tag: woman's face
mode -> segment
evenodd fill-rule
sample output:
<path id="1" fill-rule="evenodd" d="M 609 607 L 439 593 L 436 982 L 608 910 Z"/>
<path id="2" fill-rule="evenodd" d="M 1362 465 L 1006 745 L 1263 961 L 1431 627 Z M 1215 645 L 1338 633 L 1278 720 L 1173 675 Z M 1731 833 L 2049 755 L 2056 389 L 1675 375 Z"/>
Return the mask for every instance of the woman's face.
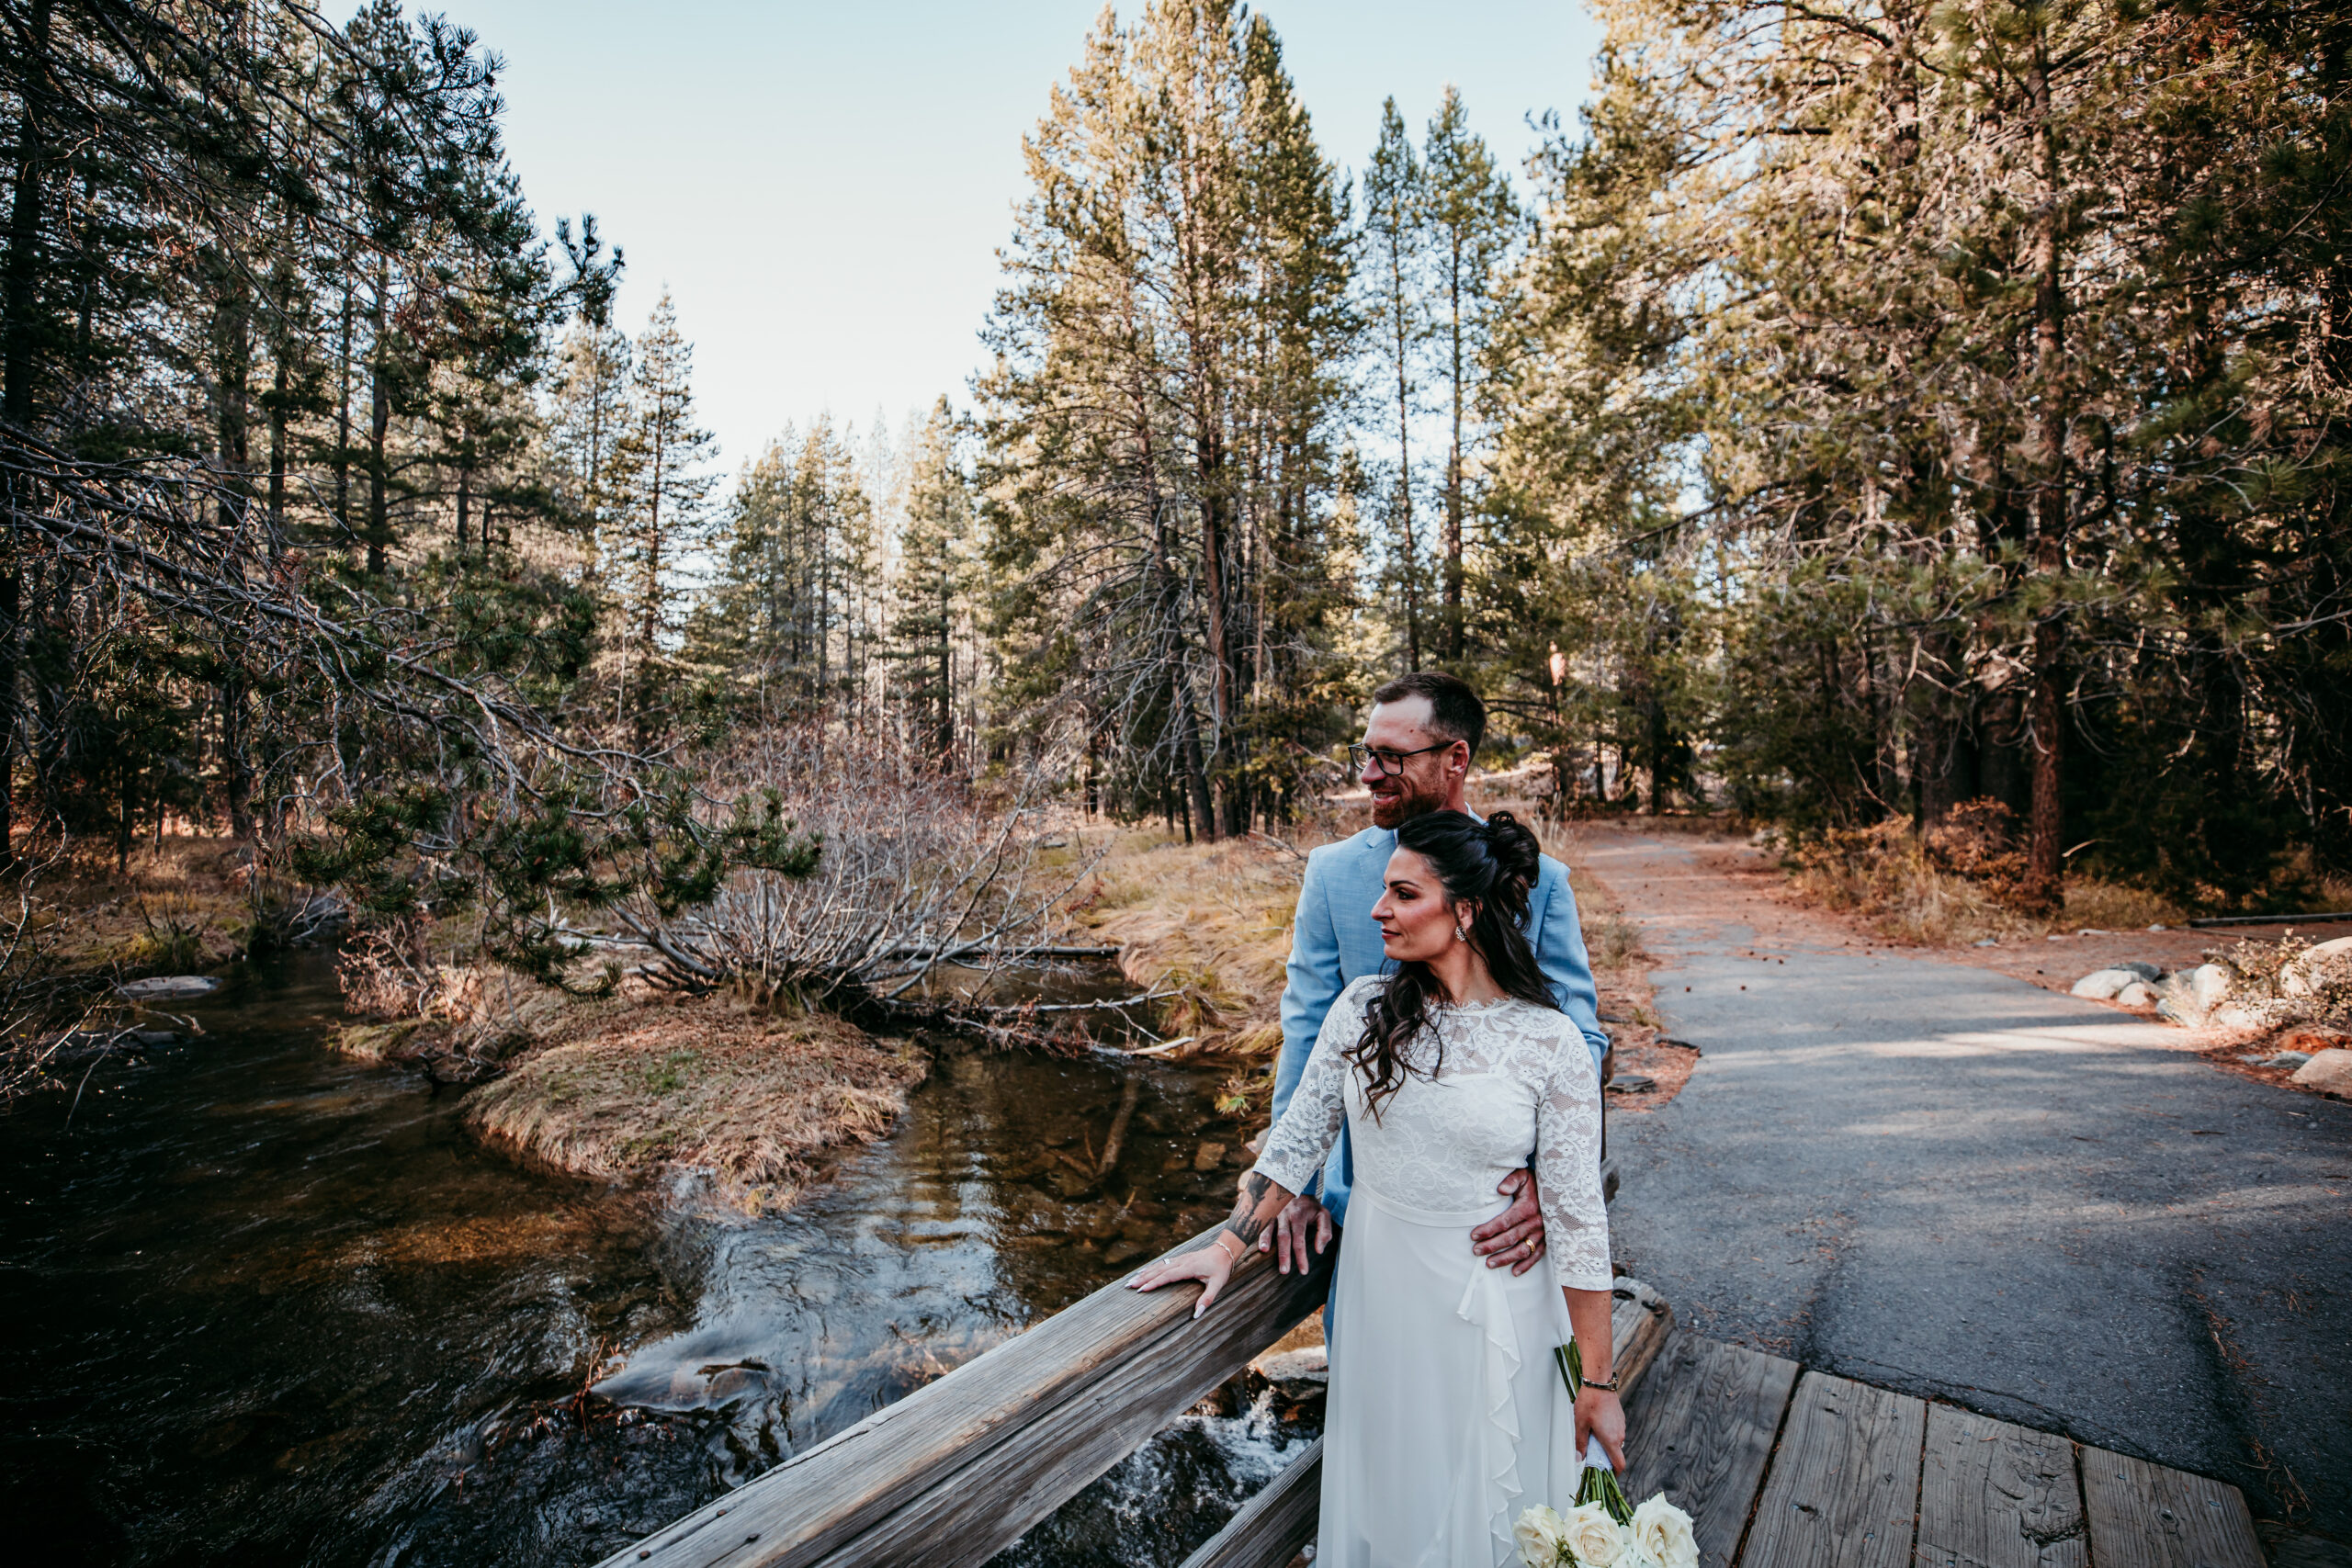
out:
<path id="1" fill-rule="evenodd" d="M 1371 912 L 1381 927 L 1385 956 L 1398 962 L 1431 962 L 1455 942 L 1456 911 L 1448 904 L 1441 883 L 1425 859 L 1416 852 L 1400 848 L 1394 852 L 1385 873 L 1385 892 Z"/>

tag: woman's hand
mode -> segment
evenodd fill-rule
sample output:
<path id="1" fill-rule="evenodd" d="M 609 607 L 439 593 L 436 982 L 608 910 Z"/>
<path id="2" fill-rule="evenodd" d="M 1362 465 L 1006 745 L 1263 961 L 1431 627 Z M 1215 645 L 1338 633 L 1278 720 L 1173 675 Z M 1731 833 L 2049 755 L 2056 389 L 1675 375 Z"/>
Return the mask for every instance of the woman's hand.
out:
<path id="1" fill-rule="evenodd" d="M 1575 1443 L 1579 1461 L 1588 1450 L 1589 1438 L 1597 1436 L 1615 1472 L 1622 1477 L 1625 1470 L 1623 1444 L 1627 1423 L 1617 1393 L 1588 1387 L 1582 1390 L 1575 1402 Z"/>
<path id="2" fill-rule="evenodd" d="M 1223 1240 L 1226 1232 L 1221 1232 L 1205 1246 L 1153 1261 L 1127 1281 L 1131 1290 L 1152 1291 L 1182 1280 L 1199 1280 L 1205 1287 L 1192 1314 L 1196 1321 L 1216 1298 L 1233 1272 L 1233 1258 Z"/>

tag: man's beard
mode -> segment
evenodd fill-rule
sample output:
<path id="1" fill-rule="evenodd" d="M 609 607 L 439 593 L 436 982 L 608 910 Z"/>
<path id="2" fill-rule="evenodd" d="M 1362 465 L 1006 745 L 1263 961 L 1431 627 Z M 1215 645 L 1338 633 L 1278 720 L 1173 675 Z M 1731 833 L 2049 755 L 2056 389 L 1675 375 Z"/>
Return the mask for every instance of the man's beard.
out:
<path id="1" fill-rule="evenodd" d="M 1400 778 L 1396 782 L 1401 792 L 1392 797 L 1385 797 L 1377 794 L 1373 796 L 1373 819 L 1376 827 L 1392 830 L 1407 820 L 1446 807 L 1446 796 L 1441 792 L 1426 792 L 1417 787 L 1411 781 Z"/>

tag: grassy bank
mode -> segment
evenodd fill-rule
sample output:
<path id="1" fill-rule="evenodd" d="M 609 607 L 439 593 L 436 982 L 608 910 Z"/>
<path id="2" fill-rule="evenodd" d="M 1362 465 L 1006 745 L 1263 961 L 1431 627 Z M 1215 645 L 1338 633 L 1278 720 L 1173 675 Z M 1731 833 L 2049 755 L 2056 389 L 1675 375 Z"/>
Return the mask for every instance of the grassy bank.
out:
<path id="1" fill-rule="evenodd" d="M 36 936 L 48 962 L 57 971 L 131 977 L 158 974 L 205 972 L 240 955 L 249 943 L 255 911 L 249 889 L 248 847 L 226 836 L 169 834 L 145 839 L 119 867 L 111 848 L 88 843 L 60 852 L 24 843 L 19 852 L 36 868 L 30 879 Z"/>
<path id="2" fill-rule="evenodd" d="M 684 998 L 630 982 L 615 998 L 581 1000 L 511 976 L 444 965 L 413 1017 L 345 1021 L 334 1035 L 336 1047 L 362 1060 L 418 1066 L 441 1081 L 477 1084 L 466 1103 L 465 1123 L 487 1143 L 532 1164 L 594 1179 L 642 1186 L 691 1172 L 707 1179 L 708 1199 L 747 1213 L 787 1208 L 829 1151 L 869 1142 L 888 1131 L 928 1067 L 928 1055 L 906 1040 L 874 1036 L 828 1013 L 786 1014 L 724 993 Z"/>
<path id="3" fill-rule="evenodd" d="M 486 1141 L 530 1161 L 586 1177 L 639 1184 L 679 1171 L 707 1172 L 718 1201 L 750 1213 L 788 1207 L 827 1151 L 872 1141 L 889 1130 L 928 1068 L 928 1055 L 909 1041 L 875 1037 L 831 1016 L 779 1017 L 719 996 L 688 999 L 646 997 L 583 1007 L 568 1015 L 560 1035 L 541 1042 L 505 1074 L 473 1092 L 465 1119 Z"/>

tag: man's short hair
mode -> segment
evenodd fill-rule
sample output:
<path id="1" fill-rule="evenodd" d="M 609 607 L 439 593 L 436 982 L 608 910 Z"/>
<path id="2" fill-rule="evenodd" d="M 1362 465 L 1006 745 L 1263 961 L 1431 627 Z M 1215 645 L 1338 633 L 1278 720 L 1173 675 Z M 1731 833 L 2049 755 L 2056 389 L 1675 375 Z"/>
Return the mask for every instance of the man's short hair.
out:
<path id="1" fill-rule="evenodd" d="M 1443 739 L 1466 741 L 1473 759 L 1482 742 L 1487 724 L 1487 707 L 1472 686 L 1455 676 L 1434 671 L 1417 671 L 1386 682 L 1372 694 L 1374 705 L 1394 703 L 1417 695 L 1427 699 L 1432 711 L 1426 728 Z"/>

